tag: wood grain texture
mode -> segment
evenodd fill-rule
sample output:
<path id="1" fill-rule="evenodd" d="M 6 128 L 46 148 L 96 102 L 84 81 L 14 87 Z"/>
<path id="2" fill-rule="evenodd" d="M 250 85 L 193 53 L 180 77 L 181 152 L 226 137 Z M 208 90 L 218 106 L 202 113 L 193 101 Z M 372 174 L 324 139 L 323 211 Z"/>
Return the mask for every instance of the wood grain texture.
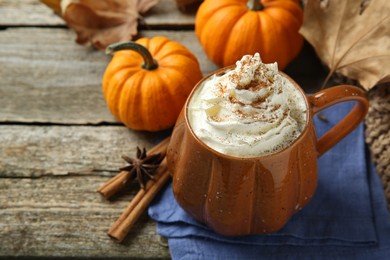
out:
<path id="1" fill-rule="evenodd" d="M 81 124 L 88 123 L 114 122 L 116 120 L 111 115 L 106 107 L 101 90 L 101 79 L 110 57 L 92 49 L 77 45 L 73 41 L 73 33 L 66 29 L 40 29 L 31 28 L 27 29 L 8 29 L 0 32 L 0 102 L 2 106 L 0 113 L 0 121 L 25 122 L 44 122 Z"/>
<path id="2" fill-rule="evenodd" d="M 0 0 L 0 25 L 3 26 L 60 26 L 66 26 L 64 20 L 54 13 L 50 8 L 43 4 L 38 0 Z M 160 0 L 158 4 L 151 9 L 146 13 L 142 15 L 141 27 L 171 27 L 175 26 L 182 27 L 193 27 L 195 19 L 194 17 L 194 13 L 182 13 L 176 6 L 175 0 Z"/>
<path id="3" fill-rule="evenodd" d="M 1 106 L 0 113 L 0 122 L 13 122 L 79 124 L 118 123 L 116 119 L 111 115 L 106 105 L 102 94 L 101 83 L 106 65 L 110 61 L 110 57 L 99 51 L 88 47 L 77 45 L 74 41 L 74 34 L 70 30 L 58 28 L 12 28 L 0 32 L 0 102 Z M 209 73 L 217 68 L 206 57 L 193 32 L 189 31 L 145 31 L 142 36 L 152 37 L 157 35 L 161 35 L 180 42 L 189 49 L 198 57 L 203 74 Z"/>
<path id="4" fill-rule="evenodd" d="M 42 126 L 0 125 L 0 256 L 20 256 L 99 257 L 105 255 L 112 257 L 169 258 L 168 249 L 161 245 L 155 231 L 155 225 L 145 214 L 122 245 L 116 243 L 108 237 L 107 231 L 128 204 L 138 187 L 135 183 L 130 188 L 131 192 L 125 192 L 108 201 L 102 198 L 96 191 L 98 187 L 109 179 L 125 162 L 119 157 L 123 154 L 133 156 L 136 145 L 148 148 L 157 142 L 155 134 L 131 131 L 121 126 Z"/>
<path id="5" fill-rule="evenodd" d="M 1 218 L 0 225 L 0 256 L 59 257 L 102 257 L 169 258 L 168 248 L 159 244 L 159 238 L 155 230 L 155 223 L 150 220 L 145 213 L 126 239 L 123 244 L 119 244 L 110 239 L 107 233 L 109 228 L 119 216 L 134 194 L 124 194 L 121 198 L 114 201 L 104 200 L 95 190 L 98 184 L 106 179 L 92 174 L 88 176 L 70 177 L 65 176 L 55 177 L 44 177 L 36 179 L 24 178 L 0 178 L 0 214 Z"/>
<path id="6" fill-rule="evenodd" d="M 54 14 L 52 10 L 38 0 L 0 0 L 0 25 L 5 27 L 8 26 L 65 26 L 64 22 L 61 18 Z"/>
<path id="7" fill-rule="evenodd" d="M 96 172 L 102 175 L 108 175 L 116 172 L 125 163 L 121 158 L 122 155 L 127 155 L 131 157 L 135 154 L 136 146 L 144 147 L 148 150 L 156 141 L 156 134 L 144 132 L 133 131 L 121 126 L 35 126 L 13 125 L 0 125 L 0 177 L 30 177 L 34 178 L 49 175 L 81 175 Z"/>

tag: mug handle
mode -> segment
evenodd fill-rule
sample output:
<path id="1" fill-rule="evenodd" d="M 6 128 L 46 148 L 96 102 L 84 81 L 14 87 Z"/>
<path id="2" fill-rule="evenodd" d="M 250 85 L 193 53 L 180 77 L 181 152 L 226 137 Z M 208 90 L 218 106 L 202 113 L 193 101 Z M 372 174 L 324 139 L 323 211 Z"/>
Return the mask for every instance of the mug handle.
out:
<path id="1" fill-rule="evenodd" d="M 317 142 L 317 147 L 318 155 L 319 157 L 340 141 L 348 134 L 354 130 L 364 119 L 368 111 L 369 103 L 364 91 L 354 86 L 348 85 L 340 85 L 334 87 L 328 88 L 318 92 L 308 97 L 309 102 L 312 107 L 313 114 L 316 114 L 326 108 L 339 103 L 349 101 L 357 101 L 355 105 L 349 113 L 337 124 L 322 136 Z"/>

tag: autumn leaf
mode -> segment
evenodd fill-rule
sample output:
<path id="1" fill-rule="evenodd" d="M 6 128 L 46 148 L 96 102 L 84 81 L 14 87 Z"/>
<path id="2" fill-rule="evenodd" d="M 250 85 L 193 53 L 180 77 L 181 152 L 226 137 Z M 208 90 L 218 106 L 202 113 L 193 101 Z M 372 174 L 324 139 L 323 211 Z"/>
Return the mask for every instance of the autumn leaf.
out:
<path id="1" fill-rule="evenodd" d="M 137 33 L 138 20 L 141 13 L 144 13 L 159 2 L 159 0 L 73 0 L 40 0 L 55 11 L 58 11 L 58 5 L 60 4 L 61 13 L 60 14 L 68 26 L 74 30 L 77 34 L 76 42 L 80 44 L 91 44 L 97 48 L 102 50 L 112 43 L 131 40 Z"/>
<path id="2" fill-rule="evenodd" d="M 337 72 L 347 77 L 358 81 L 367 91 L 379 83 L 390 82 L 390 0 L 309 0 L 304 9 L 304 22 L 300 32 L 314 48 L 317 54 L 324 63 L 329 67 L 330 71 L 326 81 L 336 72 Z"/>

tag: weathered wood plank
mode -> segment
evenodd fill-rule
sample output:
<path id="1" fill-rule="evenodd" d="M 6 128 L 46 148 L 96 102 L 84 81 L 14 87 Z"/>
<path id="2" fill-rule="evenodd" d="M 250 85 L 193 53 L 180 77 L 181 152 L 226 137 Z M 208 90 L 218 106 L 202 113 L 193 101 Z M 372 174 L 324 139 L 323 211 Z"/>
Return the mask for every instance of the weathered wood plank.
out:
<path id="1" fill-rule="evenodd" d="M 132 131 L 120 126 L 42 126 L 0 125 L 0 256 L 20 256 L 99 257 L 108 254 L 112 257 L 169 258 L 168 249 L 160 245 L 155 230 L 155 225 L 145 214 L 122 246 L 107 237 L 107 231 L 128 204 L 137 189 L 137 184 L 131 185 L 132 192 L 125 192 L 111 201 L 104 200 L 95 190 L 111 177 L 125 162 L 119 157 L 123 154 L 134 155 L 136 145 L 149 148 L 156 142 L 156 134 Z"/>
<path id="2" fill-rule="evenodd" d="M 0 26 L 6 27 L 9 26 L 66 26 L 65 22 L 49 8 L 38 0 L 2 0 L 0 3 Z M 141 27 L 156 26 L 161 27 L 184 26 L 189 27 L 187 26 L 193 27 L 195 18 L 194 14 L 190 14 L 181 12 L 177 8 L 174 0 L 160 0 L 160 2 L 149 11 L 143 15 L 144 23 Z"/>
<path id="3" fill-rule="evenodd" d="M 38 0 L 2 0 L 0 3 L 0 26 L 4 27 L 9 26 L 38 26 L 36 25 L 45 26 L 64 26 L 65 24 L 63 20 L 59 17 L 49 8 L 43 4 Z"/>
<path id="4" fill-rule="evenodd" d="M 95 191 L 98 185 L 108 179 L 97 176 L 89 175 L 76 177 L 44 177 L 36 179 L 22 178 L 0 178 L 0 256 L 57 257 L 101 257 L 164 258 L 169 258 L 169 249 L 161 244 L 155 229 L 155 223 L 144 214 L 126 239 L 123 244 L 119 244 L 108 237 L 107 232 L 131 200 L 134 194 L 125 194 L 112 201 L 105 200 Z"/>
<path id="5" fill-rule="evenodd" d="M 109 112 L 106 106 L 101 90 L 101 80 L 106 66 L 111 58 L 102 52 L 83 46 L 77 45 L 74 41 L 74 33 L 67 29 L 33 28 L 16 28 L 0 31 L 0 122 L 35 122 L 73 124 L 95 124 L 103 122 L 113 123 L 117 122 Z M 199 59 L 201 68 L 204 74 L 209 73 L 217 68 L 206 57 L 193 32 L 189 31 L 147 31 L 144 35 L 150 37 L 161 35 L 179 41 L 193 52 Z"/>
<path id="6" fill-rule="evenodd" d="M 136 146 L 149 148 L 158 141 L 156 134 L 145 132 L 139 132 L 130 130 L 123 126 L 34 126 L 12 125 L 0 125 L 0 177 L 39 177 L 49 175 L 83 175 L 92 173 L 102 175 L 109 175 L 116 172 L 124 163 L 120 156 L 125 155 L 133 156 L 136 150 Z"/>
<path id="7" fill-rule="evenodd" d="M 26 122 L 84 123 L 116 122 L 107 109 L 101 91 L 101 79 L 106 65 L 109 61 L 109 57 L 100 52 L 73 43 L 73 33 L 66 29 L 30 29 L 10 29 L 0 32 L 0 102 L 2 106 L 0 110 L 0 121 Z"/>

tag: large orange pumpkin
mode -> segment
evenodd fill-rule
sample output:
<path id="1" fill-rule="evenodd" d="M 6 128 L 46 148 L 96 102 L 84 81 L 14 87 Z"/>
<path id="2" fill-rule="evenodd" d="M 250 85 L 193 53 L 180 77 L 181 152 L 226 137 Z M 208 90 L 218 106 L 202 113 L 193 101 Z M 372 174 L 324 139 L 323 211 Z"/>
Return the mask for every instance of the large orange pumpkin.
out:
<path id="1" fill-rule="evenodd" d="M 115 52 L 113 57 L 106 69 L 103 79 L 103 91 L 106 102 L 112 114 L 120 121 L 130 128 L 137 130 L 157 131 L 169 128 L 173 126 L 191 90 L 202 77 L 198 61 L 194 55 L 184 46 L 165 37 L 155 37 L 151 39 L 143 37 L 135 42 L 120 43 L 109 46 L 107 50 Z"/>
<path id="2" fill-rule="evenodd" d="M 294 0 L 214 0 L 205 0 L 200 6 L 196 15 L 195 30 L 199 40 L 209 58 L 216 64 L 223 67 L 233 64 L 243 56 L 247 54 L 253 54 L 259 52 L 263 61 L 267 63 L 278 61 L 279 68 L 282 69 L 300 52 L 303 44 L 303 37 L 298 33 L 303 21 L 303 13 L 298 1 Z"/>

